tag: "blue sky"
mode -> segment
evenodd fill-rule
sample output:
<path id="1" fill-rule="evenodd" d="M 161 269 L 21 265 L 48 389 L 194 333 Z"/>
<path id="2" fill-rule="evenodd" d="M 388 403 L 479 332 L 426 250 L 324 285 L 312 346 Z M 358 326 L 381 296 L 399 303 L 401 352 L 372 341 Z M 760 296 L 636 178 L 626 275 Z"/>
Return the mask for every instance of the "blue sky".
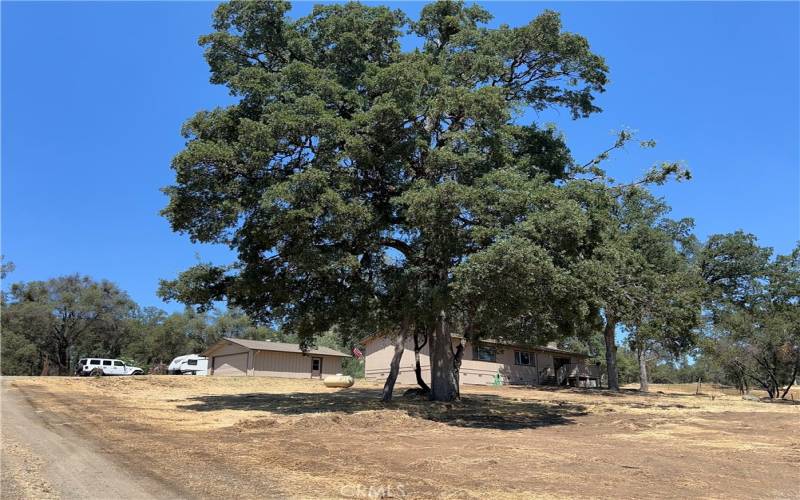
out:
<path id="1" fill-rule="evenodd" d="M 173 182 L 169 159 L 184 146 L 179 132 L 182 122 L 196 111 L 232 102 L 225 89 L 208 83 L 208 70 L 196 39 L 209 30 L 214 3 L 24 3 L 2 2 L 2 253 L 17 266 L 7 281 L 27 281 L 78 272 L 115 281 L 139 303 L 174 310 L 182 306 L 163 303 L 154 295 L 159 278 L 170 278 L 199 259 L 225 263 L 229 255 L 225 248 L 191 244 L 185 236 L 173 233 L 158 213 L 167 201 L 158 189 Z M 644 152 L 632 148 L 615 156 L 609 168 L 623 178 L 634 176 L 659 160 L 684 160 L 693 171 L 695 180 L 658 189 L 673 207 L 673 217 L 695 217 L 699 236 L 744 229 L 781 253 L 789 252 L 800 237 L 800 102 L 799 37 L 800 3 L 496 3 L 483 4 L 496 16 L 494 23 L 522 24 L 546 7 L 561 11 L 565 29 L 585 35 L 610 66 L 610 86 L 597 102 L 605 111 L 585 120 L 571 121 L 566 112 L 549 112 L 536 117 L 541 122 L 555 122 L 565 133 L 577 159 L 587 159 L 613 141 L 612 131 L 628 126 L 659 142 L 658 149 Z M 395 4 L 415 17 L 422 4 Z M 296 3 L 293 13 L 301 16 L 310 10 L 312 3 Z"/>

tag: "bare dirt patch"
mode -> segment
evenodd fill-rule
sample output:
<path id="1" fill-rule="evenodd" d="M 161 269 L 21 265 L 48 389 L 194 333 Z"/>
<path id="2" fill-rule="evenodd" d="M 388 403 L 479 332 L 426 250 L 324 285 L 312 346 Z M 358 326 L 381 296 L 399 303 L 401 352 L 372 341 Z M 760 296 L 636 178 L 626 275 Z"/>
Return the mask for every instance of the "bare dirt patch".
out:
<path id="1" fill-rule="evenodd" d="M 85 437 L 118 449 L 127 467 L 201 497 L 219 496 L 249 498 L 298 496 L 339 497 L 395 496 L 467 498 L 612 496 L 617 497 L 797 497 L 800 468 L 800 406 L 765 404 L 726 394 L 698 396 L 686 393 L 640 394 L 630 390 L 619 394 L 587 390 L 465 387 L 462 402 L 443 404 L 399 397 L 389 406 L 378 402 L 379 387 L 364 381 L 349 389 L 327 389 L 317 381 L 281 379 L 155 376 L 111 379 L 33 378 L 11 382 L 41 410 L 71 416 L 72 423 Z"/>
<path id="2" fill-rule="evenodd" d="M 53 488 L 43 476 L 42 470 L 43 460 L 30 451 L 27 447 L 12 436 L 4 435 L 0 455 L 0 492 L 0 498 L 32 498 L 46 500 L 58 498 Z"/>

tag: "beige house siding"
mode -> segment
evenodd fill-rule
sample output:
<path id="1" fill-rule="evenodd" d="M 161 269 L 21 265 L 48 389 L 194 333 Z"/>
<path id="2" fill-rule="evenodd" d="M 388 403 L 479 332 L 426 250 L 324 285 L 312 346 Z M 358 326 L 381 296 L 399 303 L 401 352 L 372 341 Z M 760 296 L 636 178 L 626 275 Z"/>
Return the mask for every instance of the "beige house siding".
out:
<path id="1" fill-rule="evenodd" d="M 571 363 L 583 363 L 586 358 L 581 356 L 574 356 L 527 348 L 493 344 L 486 345 L 496 348 L 496 362 L 482 361 L 475 359 L 472 344 L 467 341 L 460 371 L 461 384 L 488 385 L 493 383 L 498 372 L 503 384 L 516 384 L 533 385 L 542 383 L 547 376 L 555 374 L 553 357 L 569 358 Z M 376 337 L 366 341 L 365 364 L 365 378 L 376 380 L 384 380 L 388 375 L 390 362 L 394 354 L 393 340 L 388 337 Z M 414 372 L 415 360 L 412 340 L 407 340 L 401 361 L 397 384 L 416 384 L 416 379 Z M 430 382 L 430 362 L 428 349 L 426 345 L 419 354 L 423 380 Z M 533 365 L 515 365 L 515 354 L 517 350 L 531 353 Z M 453 339 L 454 348 L 461 339 Z"/>
<path id="2" fill-rule="evenodd" d="M 388 376 L 389 366 L 394 354 L 394 348 L 392 340 L 387 337 L 378 337 L 368 342 L 366 346 L 365 359 L 365 378 L 370 379 L 382 380 Z M 414 372 L 415 362 L 413 341 L 409 339 L 406 343 L 404 352 L 401 361 L 397 383 L 404 384 L 415 384 L 416 380 Z M 429 359 L 427 345 L 421 350 L 421 364 L 424 379 L 429 380 Z"/>
<path id="3" fill-rule="evenodd" d="M 253 349 L 233 343 L 225 343 L 221 342 L 210 349 L 208 355 L 210 359 L 211 375 L 222 376 L 264 376 L 288 378 L 311 378 L 312 358 L 322 358 L 321 377 L 340 373 L 343 357 L 323 354 L 305 354 L 298 352 L 288 352 Z"/>
<path id="4" fill-rule="evenodd" d="M 330 356 L 303 355 L 291 353 L 264 351 L 255 351 L 254 376 L 265 376 L 295 378 L 311 378 L 312 357 L 318 357 L 322 359 L 322 375 L 323 377 L 341 372 L 341 358 Z"/>

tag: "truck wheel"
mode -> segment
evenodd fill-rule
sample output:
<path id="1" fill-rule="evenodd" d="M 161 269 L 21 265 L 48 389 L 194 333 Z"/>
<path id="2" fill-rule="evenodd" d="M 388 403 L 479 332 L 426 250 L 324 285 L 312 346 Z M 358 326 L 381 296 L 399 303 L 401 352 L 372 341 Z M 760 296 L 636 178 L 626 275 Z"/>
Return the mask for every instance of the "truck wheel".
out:
<path id="1" fill-rule="evenodd" d="M 96 368 L 92 370 L 91 374 L 92 376 L 97 377 L 104 376 L 104 374 L 103 370 L 99 368 Z"/>

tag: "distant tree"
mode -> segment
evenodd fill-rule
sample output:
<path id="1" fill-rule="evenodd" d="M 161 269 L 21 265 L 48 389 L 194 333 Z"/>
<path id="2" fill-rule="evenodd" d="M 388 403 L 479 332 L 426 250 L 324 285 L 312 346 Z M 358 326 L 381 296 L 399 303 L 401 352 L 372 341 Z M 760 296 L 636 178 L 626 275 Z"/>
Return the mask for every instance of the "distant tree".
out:
<path id="1" fill-rule="evenodd" d="M 257 326 L 243 313 L 237 310 L 197 312 L 189 308 L 182 312 L 169 314 L 155 307 L 140 308 L 114 284 L 76 275 L 41 281 L 12 284 L 9 293 L 0 297 L 2 337 L 0 359 L 0 369 L 4 375 L 39 375 L 48 367 L 47 373 L 68 374 L 77 358 L 90 356 L 125 359 L 145 369 L 170 361 L 180 355 L 202 352 L 222 337 L 234 337 L 261 340 L 295 341 L 292 337 L 264 326 Z"/>
<path id="2" fill-rule="evenodd" d="M 27 337 L 21 333 L 21 329 L 7 326 L 10 324 L 7 320 L 3 322 L 2 342 L 0 344 L 2 351 L 0 354 L 0 370 L 3 375 L 35 375 L 41 373 L 42 360 L 36 344 Z M 5 310 L 2 315 L 5 316 Z"/>
<path id="3" fill-rule="evenodd" d="M 693 355 L 693 363 L 685 362 L 680 366 L 679 382 L 684 383 L 701 381 L 727 385 L 732 385 L 737 386 L 736 382 L 729 377 L 724 368 L 710 352 L 708 348 L 710 344 L 709 339 L 701 337 L 698 343 L 698 349 Z"/>
<path id="4" fill-rule="evenodd" d="M 96 354 L 92 351 L 100 345 L 118 345 L 118 338 L 122 333 L 125 323 L 135 306 L 128 296 L 109 281 L 97 282 L 87 277 L 73 275 L 48 280 L 13 284 L 2 317 L 4 344 L 7 335 L 24 348 L 27 354 L 12 355 L 11 359 L 22 358 L 12 362 L 16 366 L 26 366 L 37 371 L 48 365 L 58 374 L 68 374 L 71 368 L 71 364 L 78 356 Z M 38 357 L 34 362 L 29 356 L 32 351 L 34 345 Z"/>
<path id="5" fill-rule="evenodd" d="M 146 307 L 135 310 L 129 321 L 129 335 L 128 342 L 123 352 L 123 356 L 135 360 L 137 365 L 143 368 L 147 372 L 155 365 L 164 362 L 164 358 L 169 354 L 162 353 L 166 350 L 160 348 L 164 345 L 156 340 L 161 332 L 162 325 L 167 316 L 167 312 L 155 307 Z"/>
<path id="6" fill-rule="evenodd" d="M 597 331 L 588 336 L 568 337 L 558 342 L 559 347 L 567 350 L 584 353 L 592 357 L 594 362 L 599 363 L 601 373 L 609 373 L 607 362 L 608 357 L 606 351 L 608 347 L 603 331 Z M 638 369 L 636 356 L 630 349 L 628 343 L 623 343 L 619 347 L 613 342 L 614 353 L 613 357 L 618 386 L 638 381 Z"/>
<path id="7" fill-rule="evenodd" d="M 711 313 L 714 345 L 711 352 L 741 389 L 747 390 L 750 381 L 767 391 L 771 398 L 785 397 L 800 373 L 800 245 L 791 254 L 772 257 L 772 249 L 758 246 L 755 236 L 741 232 L 710 237 L 703 250 L 701 264 L 703 275 L 710 287 L 707 305 Z"/>
<path id="8" fill-rule="evenodd" d="M 630 293 L 634 300 L 623 321 L 627 331 L 631 349 L 638 355 L 640 391 L 648 392 L 648 357 L 677 359 L 695 347 L 701 325 L 701 308 L 706 286 L 690 257 L 695 240 L 691 233 L 693 221 L 689 219 L 675 221 L 665 218 L 670 209 L 665 203 L 642 190 L 629 190 L 623 198 L 623 212 L 621 221 L 628 245 L 639 255 L 640 262 L 634 272 Z"/>
<path id="9" fill-rule="evenodd" d="M 125 351 L 125 355 L 138 361 L 143 368 L 147 368 L 168 363 L 177 356 L 199 352 L 197 338 L 201 338 L 206 326 L 205 318 L 198 319 L 196 313 L 190 310 L 190 314 L 176 313 L 167 315 L 164 311 L 156 308 L 146 308 L 138 313 L 135 319 L 133 329 L 135 336 L 128 345 Z"/>
<path id="10" fill-rule="evenodd" d="M 13 262 L 8 261 L 4 261 L 4 256 L 0 255 L 0 279 L 5 279 L 7 275 L 15 270 L 15 266 Z"/>
<path id="11" fill-rule="evenodd" d="M 227 309 L 226 311 L 217 314 L 213 316 L 209 331 L 210 335 L 206 338 L 204 343 L 206 348 L 223 337 L 227 337 L 240 338 L 254 340 L 271 340 L 285 342 L 293 342 L 296 340 L 290 336 L 269 327 L 261 325 L 256 325 L 241 309 Z"/>
<path id="12" fill-rule="evenodd" d="M 691 347 L 694 341 L 694 330 L 699 324 L 702 293 L 702 282 L 685 254 L 680 249 L 692 241 L 690 231 L 692 224 L 691 220 L 675 221 L 665 218 L 670 207 L 639 186 L 631 186 L 617 192 L 607 210 L 595 210 L 596 218 L 608 218 L 601 241 L 588 258 L 582 260 L 576 267 L 576 274 L 583 284 L 586 301 L 597 314 L 597 325 L 602 331 L 605 347 L 605 366 L 608 376 L 608 385 L 611 390 L 619 390 L 616 336 L 623 330 L 627 332 L 631 347 L 638 354 L 642 389 L 647 390 L 647 353 L 659 346 L 663 349 L 670 349 L 677 355 Z"/>
<path id="13" fill-rule="evenodd" d="M 177 356 L 193 353 L 199 354 L 224 337 L 228 337 L 258 340 L 292 341 L 291 339 L 270 328 L 255 325 L 245 314 L 237 310 L 197 312 L 190 308 L 169 315 L 160 309 L 146 308 L 137 313 L 130 327 L 133 333 L 125 350 L 125 355 L 136 360 L 145 367 L 169 362 Z"/>

